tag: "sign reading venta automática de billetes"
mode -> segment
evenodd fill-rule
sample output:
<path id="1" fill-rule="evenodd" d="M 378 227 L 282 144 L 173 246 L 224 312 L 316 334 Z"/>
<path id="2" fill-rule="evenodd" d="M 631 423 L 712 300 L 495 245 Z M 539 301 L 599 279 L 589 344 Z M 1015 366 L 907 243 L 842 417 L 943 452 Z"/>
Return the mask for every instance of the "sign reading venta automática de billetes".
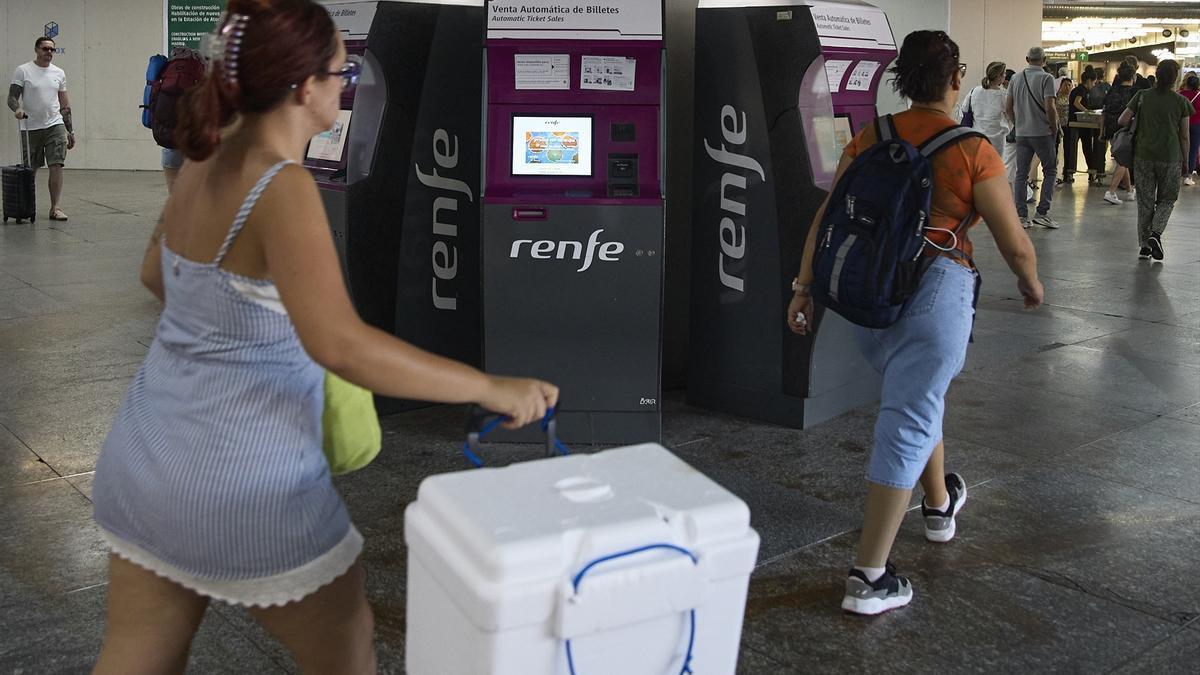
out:
<path id="1" fill-rule="evenodd" d="M 821 44 L 826 47 L 850 47 L 864 49 L 895 49 L 895 41 L 886 14 L 882 11 L 868 6 L 852 7 L 814 5 L 812 9 L 812 16 Z"/>
<path id="2" fill-rule="evenodd" d="M 488 39 L 520 38 L 563 39 L 602 39 L 661 40 L 663 27 L 662 6 L 660 0 L 488 0 L 487 5 Z"/>

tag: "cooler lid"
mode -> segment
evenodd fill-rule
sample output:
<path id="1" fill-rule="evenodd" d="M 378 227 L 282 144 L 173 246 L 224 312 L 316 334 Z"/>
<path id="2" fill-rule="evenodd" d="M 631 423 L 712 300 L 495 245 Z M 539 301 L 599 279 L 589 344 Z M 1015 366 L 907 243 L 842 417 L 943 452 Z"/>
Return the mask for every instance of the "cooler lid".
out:
<path id="1" fill-rule="evenodd" d="M 528 462 L 495 469 L 479 469 L 430 477 L 421 482 L 415 507 L 440 536 L 444 536 L 483 580 L 506 583 L 558 579 L 598 556 L 648 544 L 665 543 L 696 549 L 748 536 L 750 511 L 743 501 L 656 443 L 606 450 L 592 455 L 576 455 Z"/>

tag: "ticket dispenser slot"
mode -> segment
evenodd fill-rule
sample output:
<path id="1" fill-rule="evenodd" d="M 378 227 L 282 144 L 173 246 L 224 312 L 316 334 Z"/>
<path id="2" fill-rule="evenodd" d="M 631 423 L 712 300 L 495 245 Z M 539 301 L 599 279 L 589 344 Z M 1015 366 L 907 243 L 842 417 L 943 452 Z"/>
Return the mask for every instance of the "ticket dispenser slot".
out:
<path id="1" fill-rule="evenodd" d="M 638 171 L 638 156 L 634 154 L 609 154 L 608 159 L 608 196 L 616 198 L 626 198 L 639 196 L 639 189 L 637 181 Z"/>

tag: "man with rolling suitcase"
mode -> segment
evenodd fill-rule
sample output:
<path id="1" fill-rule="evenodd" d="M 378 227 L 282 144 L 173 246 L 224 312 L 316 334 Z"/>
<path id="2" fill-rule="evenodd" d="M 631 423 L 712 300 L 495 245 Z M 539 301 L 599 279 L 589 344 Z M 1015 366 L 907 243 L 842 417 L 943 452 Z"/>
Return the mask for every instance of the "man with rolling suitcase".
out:
<path id="1" fill-rule="evenodd" d="M 24 120 L 31 168 L 35 171 L 43 165 L 49 166 L 50 219 L 64 221 L 68 218 L 59 206 L 63 185 L 63 171 L 67 151 L 75 147 L 72 114 L 67 94 L 65 71 L 52 64 L 55 47 L 54 40 L 42 36 L 35 41 L 35 60 L 21 65 L 15 70 L 7 101 L 17 120 Z"/>

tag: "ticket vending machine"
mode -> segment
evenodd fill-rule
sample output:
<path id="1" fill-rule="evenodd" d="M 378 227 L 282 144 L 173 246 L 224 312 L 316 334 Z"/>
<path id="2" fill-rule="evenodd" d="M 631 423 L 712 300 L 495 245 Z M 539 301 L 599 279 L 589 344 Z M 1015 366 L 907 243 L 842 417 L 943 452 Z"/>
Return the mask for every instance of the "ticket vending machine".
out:
<path id="1" fill-rule="evenodd" d="M 305 163 L 316 177 L 354 304 L 364 320 L 419 347 L 475 365 L 480 364 L 479 199 L 482 65 L 479 47 L 483 23 L 483 0 L 407 0 L 398 2 L 325 2 L 350 52 L 363 58 L 363 71 L 356 88 L 344 92 L 337 125 L 310 141 Z M 377 401 L 380 412 L 393 412 L 424 404 L 383 399 Z"/>
<path id="2" fill-rule="evenodd" d="M 886 15 L 872 5 L 856 2 L 741 0 L 700 0 L 696 23 L 696 80 L 692 283 L 688 399 L 692 404 L 804 429 L 878 398 L 879 378 L 857 351 L 848 321 L 818 309 L 809 337 L 792 335 L 783 321 L 809 226 L 832 184 L 841 151 L 857 131 L 874 120 L 877 89 L 897 50 Z"/>
<path id="3" fill-rule="evenodd" d="M 486 157 L 482 235 L 483 247 L 484 365 L 488 373 L 535 376 L 556 383 L 563 393 L 558 412 L 558 436 L 576 443 L 620 443 L 657 440 L 660 436 L 660 383 L 664 218 L 662 126 L 663 73 L 662 8 L 658 0 L 612 0 L 603 4 L 587 0 L 522 1 L 490 0 L 487 7 L 486 78 Z"/>

